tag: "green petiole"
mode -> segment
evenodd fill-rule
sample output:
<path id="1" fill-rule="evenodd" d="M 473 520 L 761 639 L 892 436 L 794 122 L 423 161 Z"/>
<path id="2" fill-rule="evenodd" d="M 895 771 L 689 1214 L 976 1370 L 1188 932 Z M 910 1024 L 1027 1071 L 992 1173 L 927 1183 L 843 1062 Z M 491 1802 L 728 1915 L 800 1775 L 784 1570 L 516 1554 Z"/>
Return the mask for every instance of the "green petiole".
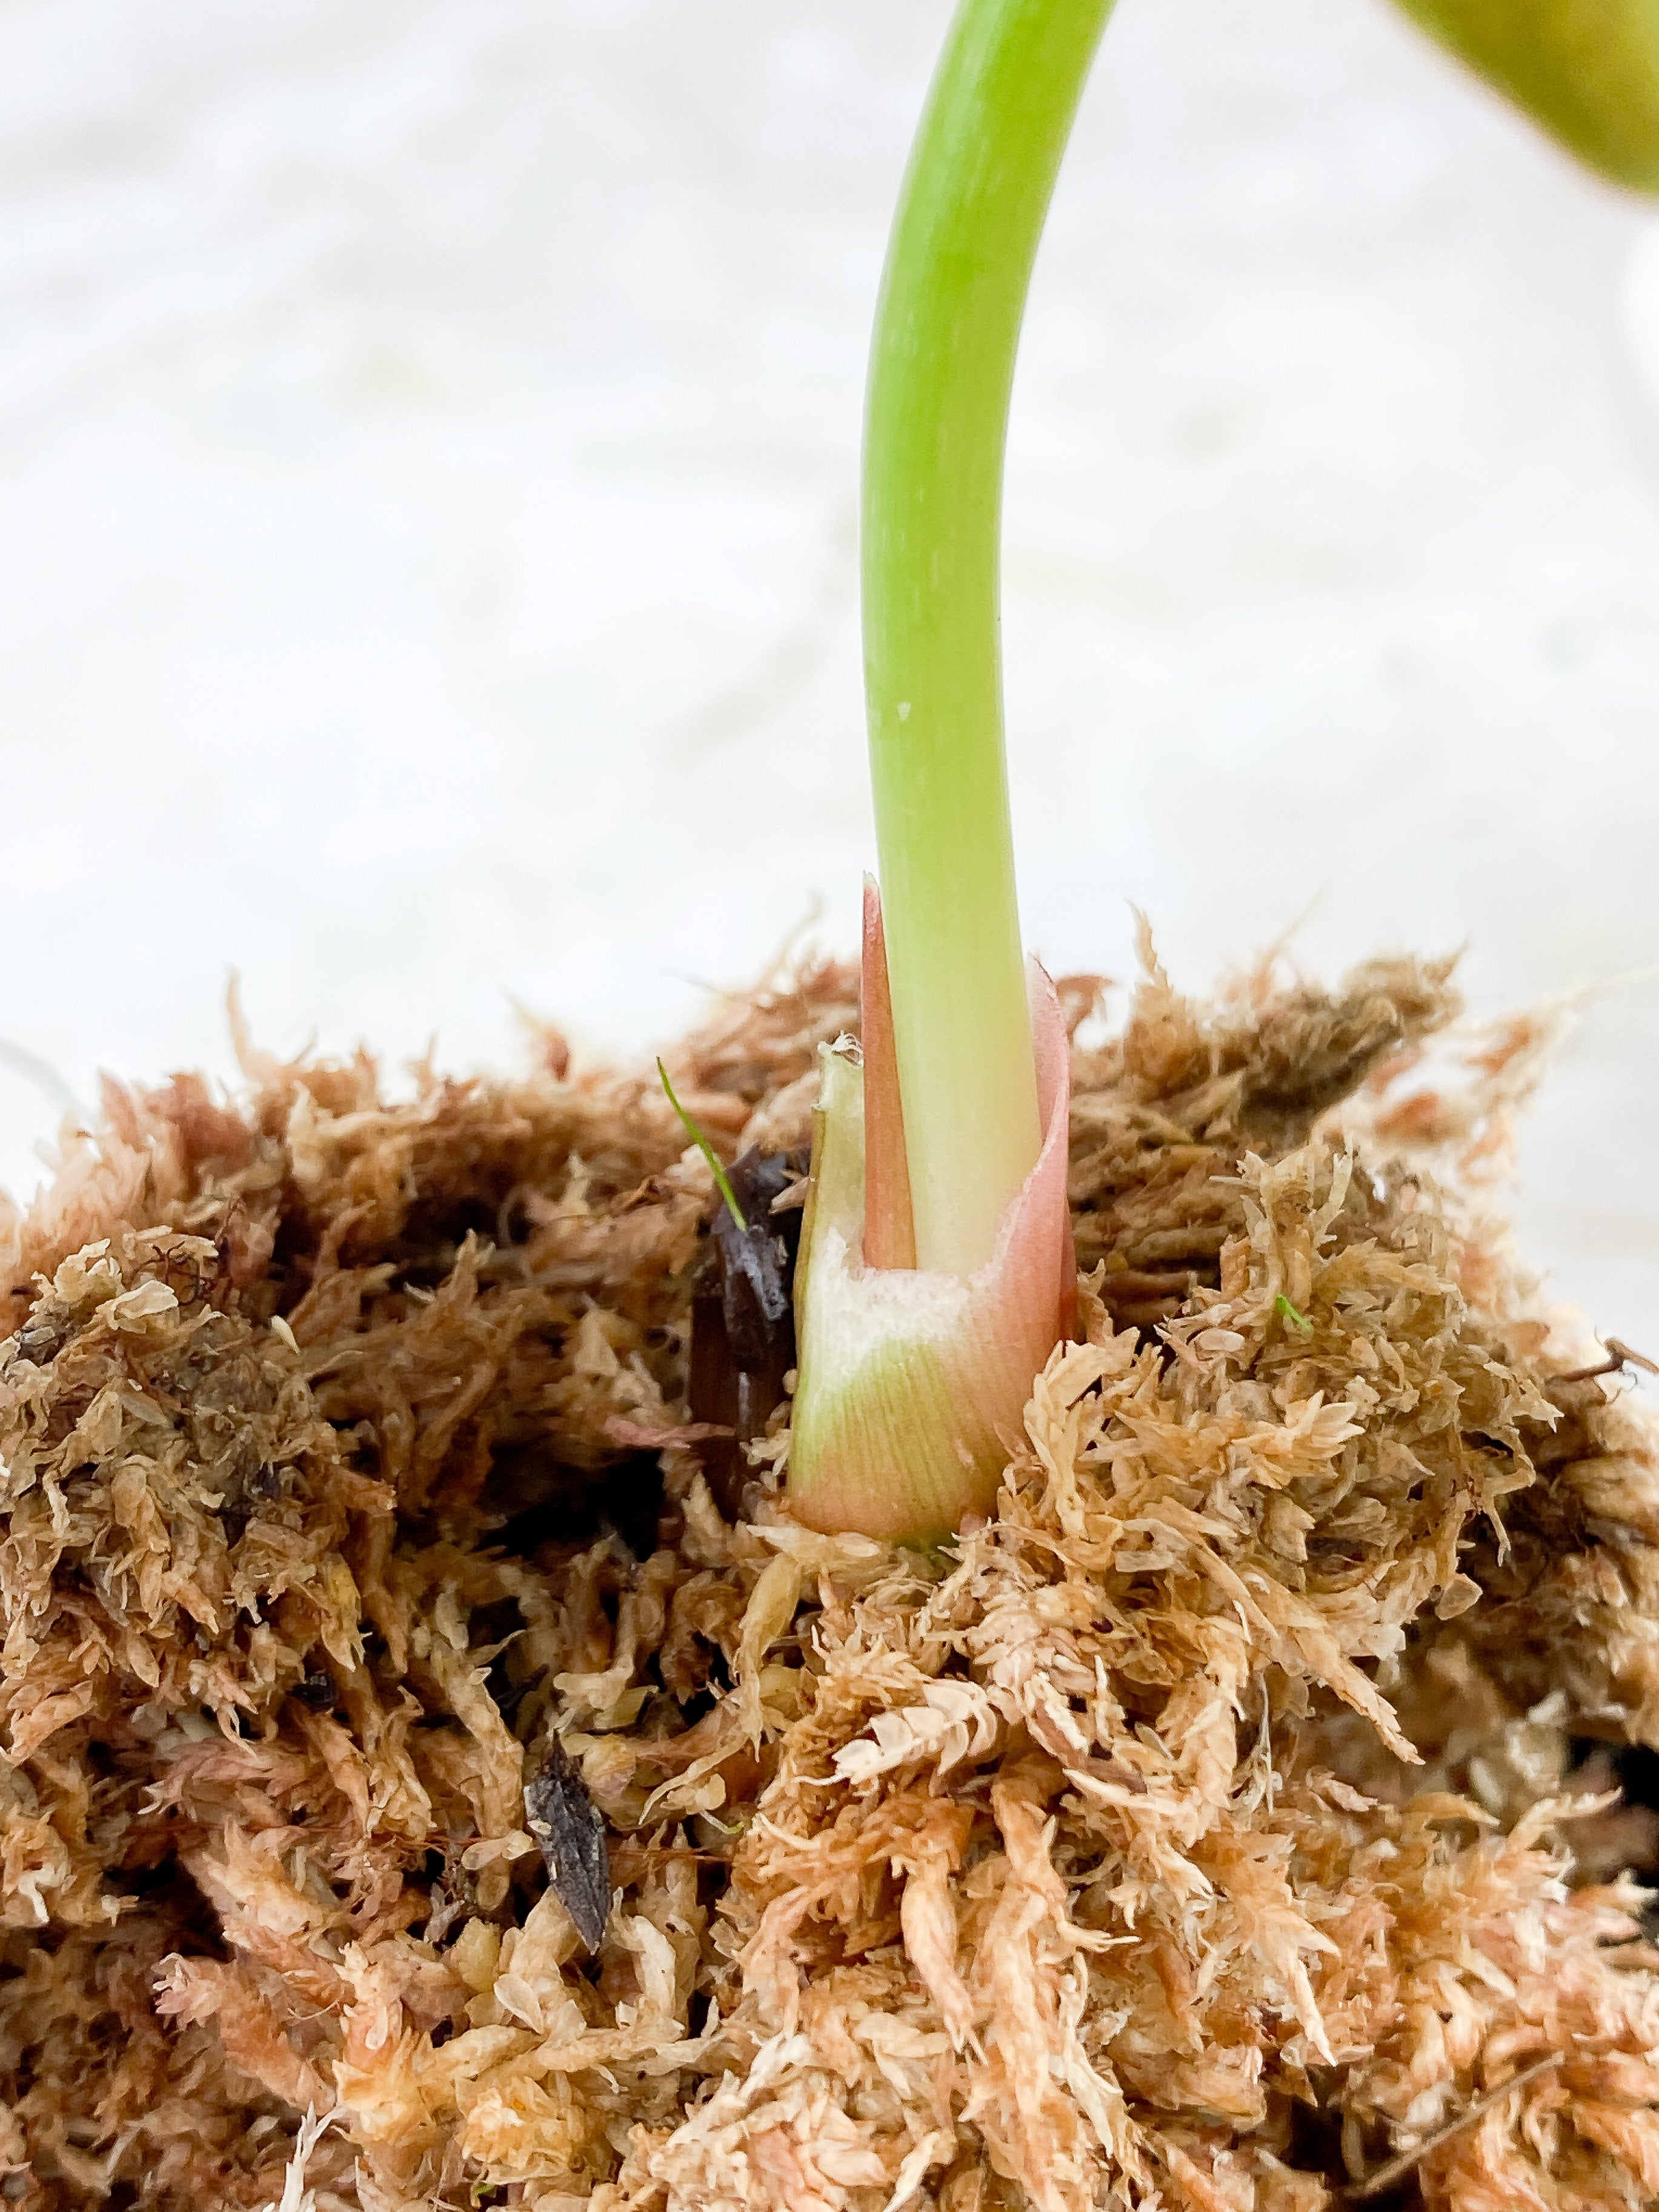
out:
<path id="1" fill-rule="evenodd" d="M 1006 422 L 1020 325 L 1039 237 L 1079 99 L 1112 0 L 962 0 L 936 75 L 901 194 L 878 308 L 868 386 L 863 486 L 863 613 L 871 759 L 894 1028 L 919 1267 L 969 1274 L 989 1256 L 1000 1214 L 1037 1158 L 1040 1133 L 1005 764 L 1000 635 L 1000 510 Z"/>
<path id="2" fill-rule="evenodd" d="M 656 1064 L 661 1085 L 670 1103 L 691 1139 L 707 1161 L 718 1189 L 739 1231 L 746 1232 L 750 1224 L 736 1197 L 725 1169 L 701 1127 L 678 1100 L 661 1057 L 657 1058 Z"/>
<path id="3" fill-rule="evenodd" d="M 1066 1181 L 1068 1042 L 1053 986 L 1036 970 L 1028 1009 L 1004 753 L 1000 632 L 1000 511 L 1007 418 L 1021 323 L 1040 234 L 1079 98 L 1112 0 L 960 0 L 903 181 L 878 303 L 868 385 L 863 483 L 863 610 L 870 750 L 880 868 L 879 899 L 866 892 L 863 959 L 863 1061 L 825 1046 L 809 1196 L 795 1282 L 799 1363 L 792 1425 L 789 1501 L 806 1526 L 923 1542 L 991 1507 L 1034 1376 L 1075 1324 L 1075 1275 Z M 1401 4 L 1607 173 L 1659 182 L 1659 0 L 1401 0 Z M 1281 1292 L 1273 1310 L 1287 1328 L 1310 1339 L 1316 1324 Z"/>
<path id="4" fill-rule="evenodd" d="M 869 734 L 896 1063 L 919 1267 L 968 1274 L 988 1256 L 1002 1210 L 1036 1158 L 1038 1136 L 1004 755 L 999 610 L 1000 526 L 1006 428 L 1020 325 L 1039 236 L 1079 99 L 1112 0 L 960 0 L 901 190 L 877 315 L 868 386 L 863 488 L 863 611 Z M 1399 0 L 1409 13 L 1605 173 L 1649 189 L 1659 185 L 1659 0 Z"/>

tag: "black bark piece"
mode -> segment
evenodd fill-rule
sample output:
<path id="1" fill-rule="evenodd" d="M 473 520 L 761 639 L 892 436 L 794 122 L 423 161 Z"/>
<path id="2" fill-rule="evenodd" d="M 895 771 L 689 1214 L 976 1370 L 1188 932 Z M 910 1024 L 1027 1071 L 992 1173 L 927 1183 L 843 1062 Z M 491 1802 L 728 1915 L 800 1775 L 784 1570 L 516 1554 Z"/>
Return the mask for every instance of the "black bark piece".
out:
<path id="1" fill-rule="evenodd" d="M 539 1767 L 526 1784 L 524 1795 L 527 1827 L 540 1846 L 550 1882 L 589 1952 L 598 1953 L 611 1911 L 610 1866 L 605 1821 L 559 1741 L 554 1738 Z"/>
<path id="2" fill-rule="evenodd" d="M 787 1154 L 762 1155 L 751 1151 L 734 1161 L 727 1177 L 749 1226 L 740 1229 L 729 1207 L 720 1205 L 712 1226 L 720 1260 L 724 1322 L 735 1361 L 744 1371 L 757 1371 L 774 1353 L 779 1330 L 787 1328 L 793 1336 L 791 1286 L 793 1256 L 780 1217 L 772 1216 L 770 1206 L 795 1177 Z"/>
<path id="3" fill-rule="evenodd" d="M 731 1428 L 732 1436 L 702 1446 L 704 1470 L 717 1503 L 728 1519 L 738 1515 L 748 1467 L 740 1447 L 761 1433 L 784 1395 L 784 1378 L 796 1360 L 792 1290 L 802 1218 L 799 1207 L 775 1216 L 770 1211 L 775 1200 L 806 1170 L 806 1158 L 793 1152 L 763 1155 L 750 1150 L 733 1163 L 727 1175 L 749 1227 L 742 1230 L 722 1202 L 714 1219 L 710 1247 L 712 1262 L 694 1297 L 689 1395 L 692 1419 Z"/>
<path id="4" fill-rule="evenodd" d="M 300 1701 L 312 1710 L 319 1712 L 332 1712 L 337 1701 L 337 1689 L 333 1675 L 327 1668 L 319 1668 L 308 1671 L 295 1686 L 295 1694 Z"/>

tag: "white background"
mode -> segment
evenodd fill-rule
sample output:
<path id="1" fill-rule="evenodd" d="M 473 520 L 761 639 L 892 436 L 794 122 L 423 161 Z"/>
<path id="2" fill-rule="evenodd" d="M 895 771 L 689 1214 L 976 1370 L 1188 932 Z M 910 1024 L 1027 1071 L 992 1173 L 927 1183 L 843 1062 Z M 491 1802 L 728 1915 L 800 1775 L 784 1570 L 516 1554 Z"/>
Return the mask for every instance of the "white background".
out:
<path id="1" fill-rule="evenodd" d="M 89 1096 L 97 1068 L 229 1067 L 222 1000 L 233 965 L 262 1042 L 437 1053 L 452 1067 L 514 1062 L 514 997 L 564 1022 L 590 1050 L 635 1050 L 699 1017 L 698 983 L 745 981 L 820 898 L 825 939 L 849 945 L 869 836 L 858 676 L 854 513 L 862 362 L 889 207 L 946 10 L 933 0 L 0 0 L 0 670 L 6 836 L 0 1036 Z M 1128 972 L 1128 901 L 1147 907 L 1177 979 L 1197 988 L 1303 916 L 1297 956 L 1324 972 L 1380 945 L 1468 946 L 1471 996 L 1493 1012 L 1659 961 L 1659 254 L 1651 214 L 1586 182 L 1374 0 L 1123 0 L 1086 102 L 1037 276 L 1012 435 L 1006 624 L 1015 795 L 1028 936 L 1054 965 Z M 1659 991 L 1649 984 L 1589 1006 L 1528 1139 L 1521 1210 L 1532 1252 L 1606 1326 L 1659 1352 Z M 24 1185 L 53 1104 L 18 1074 L 0 1074 L 0 1176 Z"/>

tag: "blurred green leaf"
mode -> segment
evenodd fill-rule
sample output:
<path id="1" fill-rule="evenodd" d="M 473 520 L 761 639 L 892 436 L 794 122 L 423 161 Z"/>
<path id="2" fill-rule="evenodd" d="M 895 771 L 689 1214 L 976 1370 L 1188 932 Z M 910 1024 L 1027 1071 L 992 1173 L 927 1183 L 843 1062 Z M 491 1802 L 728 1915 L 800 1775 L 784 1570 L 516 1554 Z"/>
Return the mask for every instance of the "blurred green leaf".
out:
<path id="1" fill-rule="evenodd" d="M 1616 183 L 1659 193 L 1659 0 L 1399 0 L 1406 13 L 1591 167 Z"/>

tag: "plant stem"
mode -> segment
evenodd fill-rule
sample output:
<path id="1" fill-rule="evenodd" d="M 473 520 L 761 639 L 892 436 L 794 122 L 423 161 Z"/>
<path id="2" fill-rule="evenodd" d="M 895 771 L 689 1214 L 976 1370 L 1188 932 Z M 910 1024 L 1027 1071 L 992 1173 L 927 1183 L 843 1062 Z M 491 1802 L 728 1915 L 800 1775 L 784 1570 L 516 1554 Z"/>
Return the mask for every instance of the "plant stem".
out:
<path id="1" fill-rule="evenodd" d="M 1112 0 L 962 0 L 930 94 L 901 194 L 877 314 L 867 401 L 863 489 L 863 611 L 872 769 L 895 1033 L 920 1267 L 968 1274 L 989 1256 L 1000 1215 L 1036 1158 L 1040 1137 L 1004 756 L 1000 633 L 1000 510 L 1007 412 L 1020 325 L 1038 240 L 1079 95 Z"/>

